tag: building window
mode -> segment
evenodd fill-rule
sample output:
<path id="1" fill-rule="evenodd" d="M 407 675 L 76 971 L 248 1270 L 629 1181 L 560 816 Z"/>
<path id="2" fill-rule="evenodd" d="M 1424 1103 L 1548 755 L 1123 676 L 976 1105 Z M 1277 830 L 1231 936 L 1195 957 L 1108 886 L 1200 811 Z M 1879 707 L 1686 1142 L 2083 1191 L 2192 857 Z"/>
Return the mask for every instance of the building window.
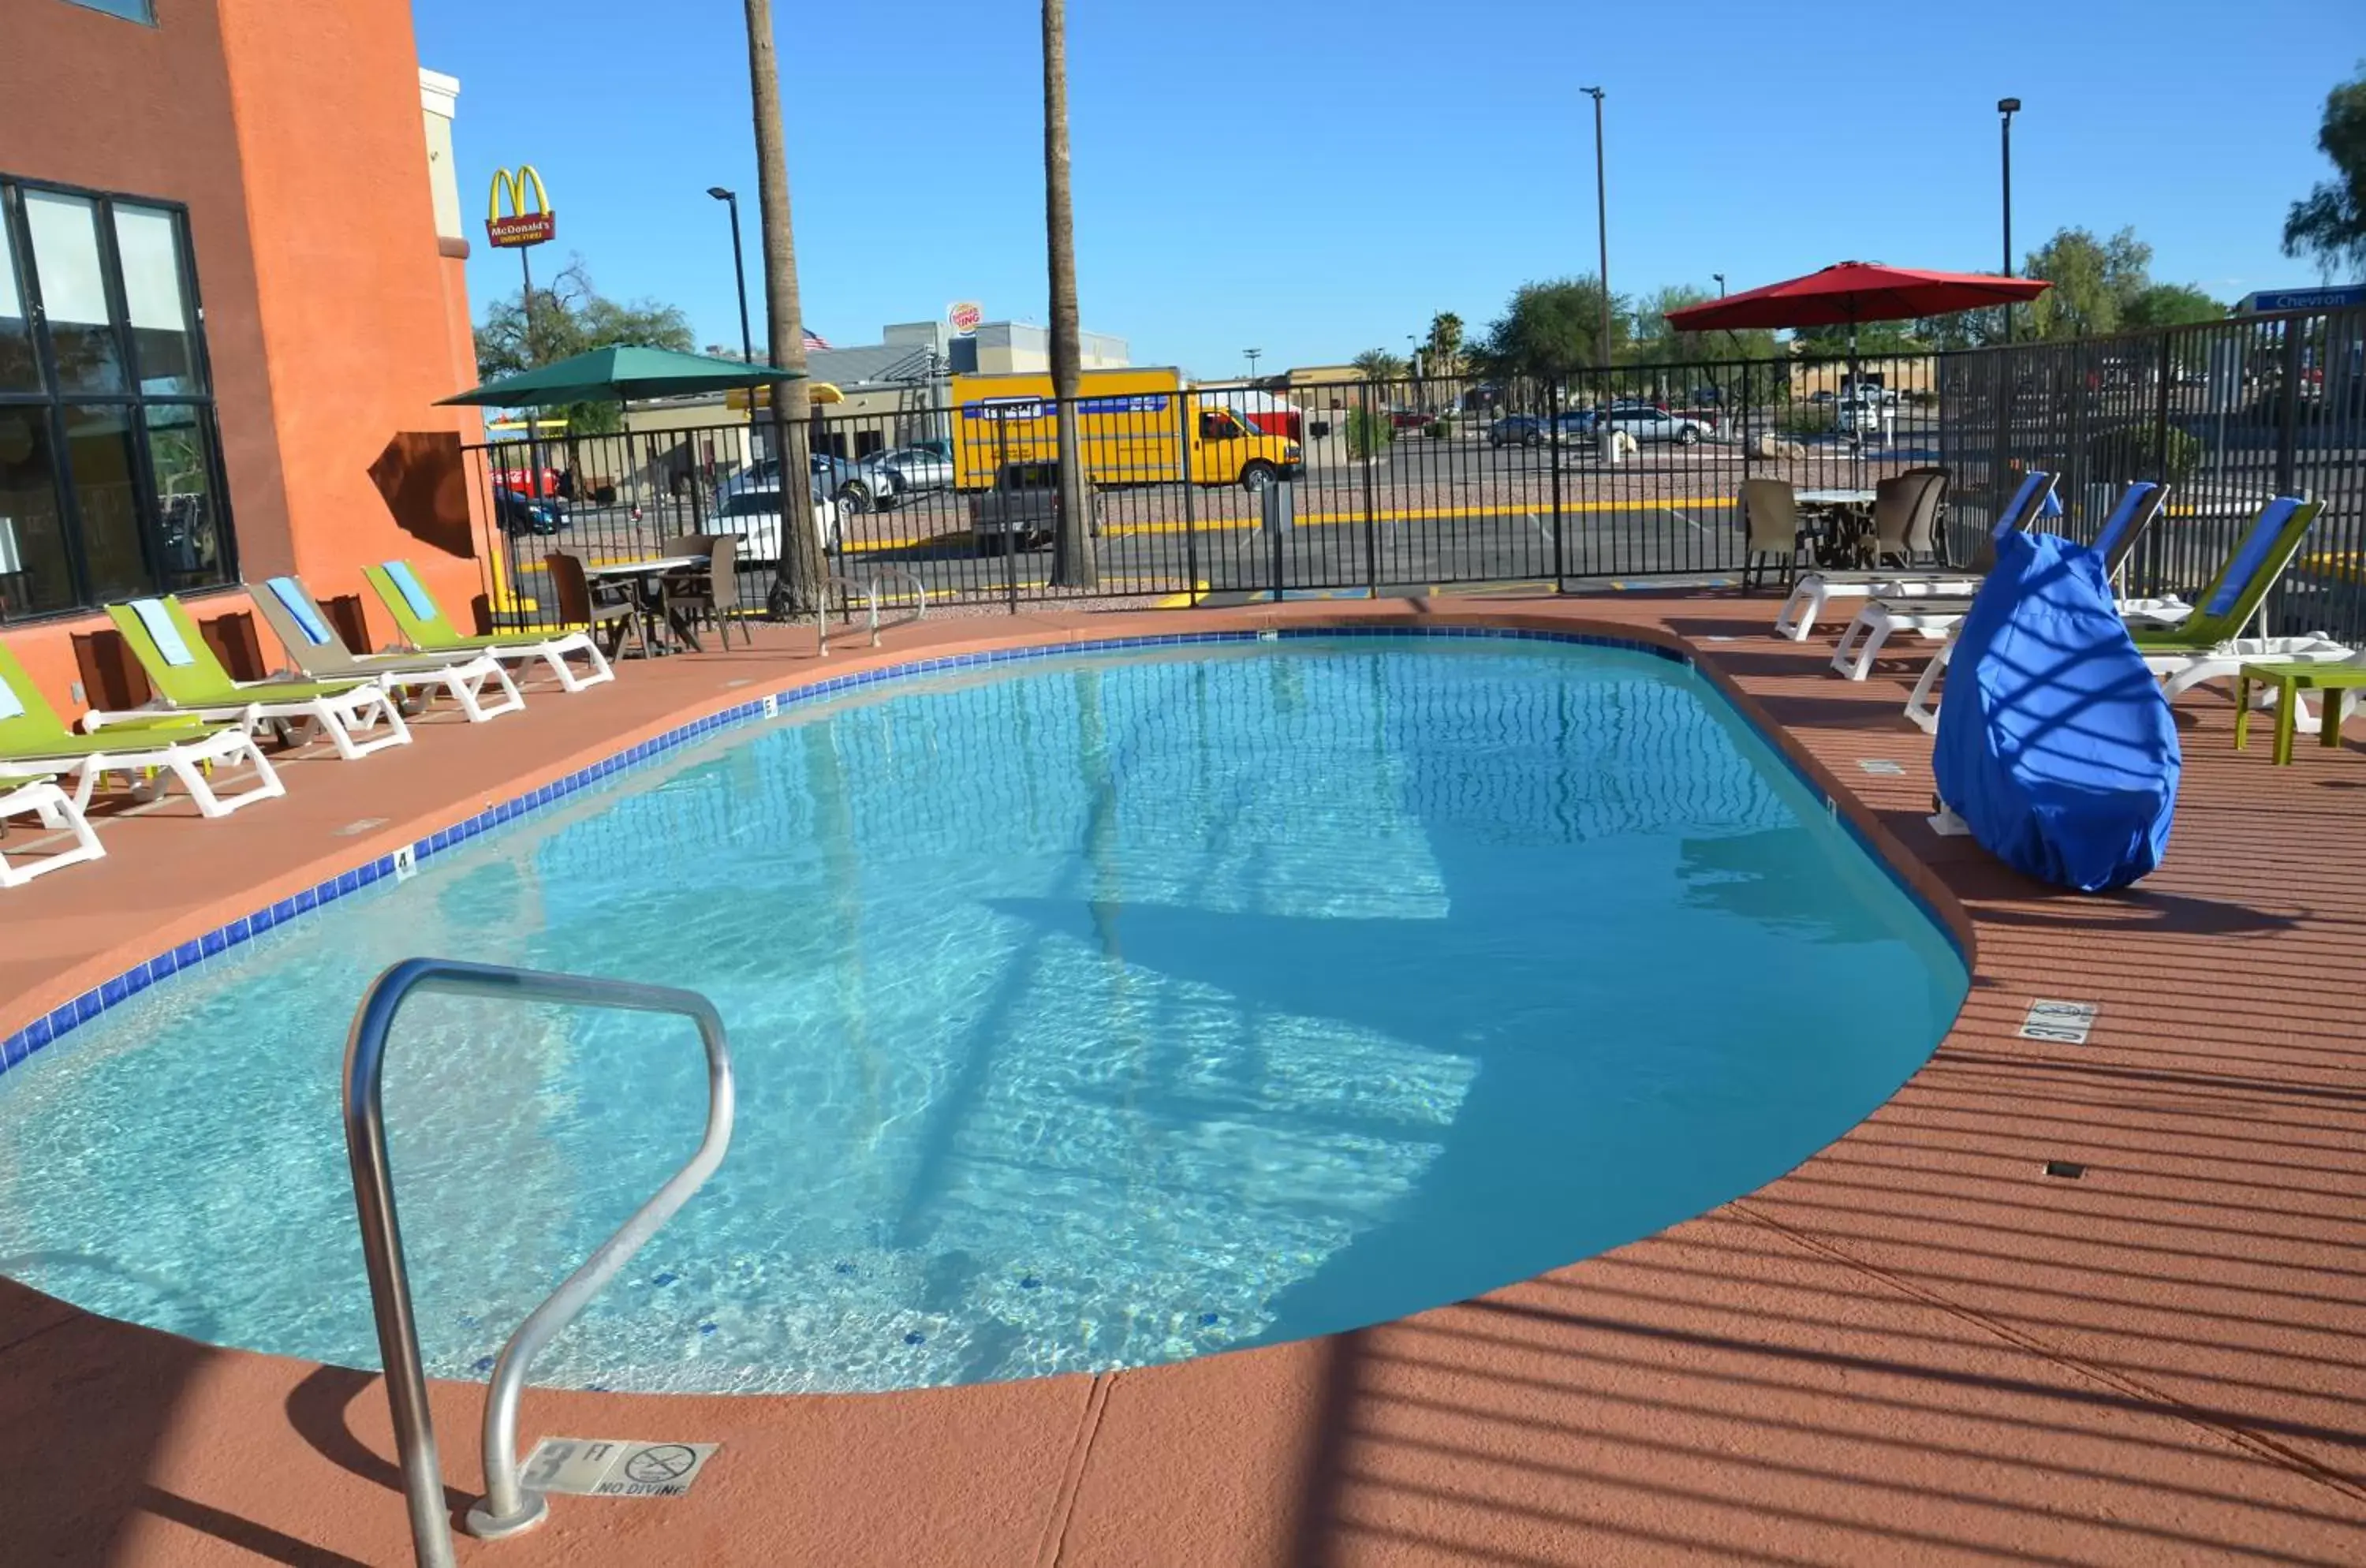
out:
<path id="1" fill-rule="evenodd" d="M 155 22 L 152 0 L 68 0 L 73 4 L 130 20 L 153 26 Z"/>
<path id="2" fill-rule="evenodd" d="M 236 581 L 234 545 L 224 491 L 201 322 L 183 210 L 166 204 L 0 178 L 0 619 L 67 613 L 142 594 L 214 586 Z"/>

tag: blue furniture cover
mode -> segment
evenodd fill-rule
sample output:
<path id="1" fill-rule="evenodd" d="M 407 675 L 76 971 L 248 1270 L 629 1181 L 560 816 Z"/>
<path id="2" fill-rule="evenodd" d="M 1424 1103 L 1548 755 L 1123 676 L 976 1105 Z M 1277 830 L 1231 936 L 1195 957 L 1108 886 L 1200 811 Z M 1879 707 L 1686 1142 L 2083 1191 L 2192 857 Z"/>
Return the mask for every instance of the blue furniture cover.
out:
<path id="1" fill-rule="evenodd" d="M 2114 608 L 2100 556 L 2057 536 L 2020 532 L 1997 540 L 1997 561 L 1961 626 L 1941 707 L 1933 763 L 1940 798 L 1995 856 L 2036 879 L 2085 892 L 2127 886 L 2156 868 L 2166 850 L 2182 762 L 2170 709 Z"/>

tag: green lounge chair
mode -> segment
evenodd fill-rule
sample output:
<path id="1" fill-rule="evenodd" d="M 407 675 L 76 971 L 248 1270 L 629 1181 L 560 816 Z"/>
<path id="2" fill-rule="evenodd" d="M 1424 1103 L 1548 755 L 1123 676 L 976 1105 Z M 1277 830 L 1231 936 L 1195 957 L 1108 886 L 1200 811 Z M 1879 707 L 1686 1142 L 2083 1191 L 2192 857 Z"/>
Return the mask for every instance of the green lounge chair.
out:
<path id="1" fill-rule="evenodd" d="M 0 888 L 18 886 L 38 876 L 58 869 L 103 858 L 106 852 L 78 806 L 53 782 L 46 778 L 28 778 L 18 775 L 0 775 L 0 820 L 23 812 L 36 816 L 46 829 L 69 830 L 76 840 L 73 848 L 56 852 L 35 861 L 12 866 L 4 853 L 0 855 Z"/>
<path id="2" fill-rule="evenodd" d="M 108 774 L 123 774 L 139 795 L 149 795 L 162 788 L 151 776 L 180 780 L 202 815 L 216 818 L 260 800 L 284 795 L 284 786 L 250 731 L 243 727 L 207 725 L 183 715 L 127 716 L 118 724 L 96 734 L 74 734 L 62 723 L 11 651 L 0 645 L 0 769 L 67 776 L 75 782 L 71 804 L 77 812 L 86 808 L 96 788 Z M 254 782 L 234 794 L 218 789 L 206 773 L 210 767 L 242 765 L 252 769 Z"/>
<path id="3" fill-rule="evenodd" d="M 461 634 L 449 621 L 407 562 L 399 560 L 364 568 L 364 574 L 387 608 L 409 646 L 422 652 L 472 652 L 489 654 L 504 663 L 544 663 L 568 693 L 580 693 L 589 686 L 615 679 L 609 661 L 588 631 L 565 632 L 548 638 L 533 634 L 471 636 Z M 567 662 L 570 655 L 583 656 L 590 672 L 579 676 Z"/>
<path id="4" fill-rule="evenodd" d="M 2281 495 L 2267 504 L 2197 602 L 2192 614 L 2173 628 L 2134 631 L 2135 644 L 2171 700 L 2202 682 L 2235 677 L 2246 662 L 2321 662 L 2349 659 L 2355 650 L 2323 636 L 2257 637 L 2248 635 L 2270 591 L 2299 551 L 2325 503 Z"/>
<path id="5" fill-rule="evenodd" d="M 250 587 L 250 596 L 301 672 L 316 680 L 371 679 L 397 691 L 440 686 L 474 724 L 523 708 L 523 698 L 499 662 L 489 655 L 464 651 L 435 655 L 355 655 L 347 650 L 304 585 L 296 577 L 271 577 L 259 590 Z M 485 688 L 498 689 L 490 701 Z"/>
<path id="6" fill-rule="evenodd" d="M 376 680 L 238 682 L 224 670 L 177 599 L 166 597 L 108 606 L 107 614 L 141 664 L 163 708 L 192 718 L 236 721 L 251 732 L 262 722 L 312 723 L 326 735 L 341 757 L 349 761 L 411 739 L 391 693 Z M 130 714 L 92 711 L 84 721 L 92 731 L 130 719 L 153 720 L 155 708 Z M 357 738 L 376 726 L 382 733 Z"/>

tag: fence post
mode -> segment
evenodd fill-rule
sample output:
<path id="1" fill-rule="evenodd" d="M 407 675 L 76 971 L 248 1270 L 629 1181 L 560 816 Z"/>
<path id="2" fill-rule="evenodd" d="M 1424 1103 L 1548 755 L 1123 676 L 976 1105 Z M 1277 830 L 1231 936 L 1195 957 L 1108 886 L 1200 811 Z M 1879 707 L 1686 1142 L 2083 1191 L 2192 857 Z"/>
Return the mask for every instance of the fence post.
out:
<path id="1" fill-rule="evenodd" d="M 2165 330 L 2160 336 L 2160 348 L 2157 374 L 2158 395 L 2155 411 L 2154 452 L 2154 470 L 2163 484 L 2176 484 L 2177 479 L 2170 471 L 2168 438 L 2174 375 L 2172 346 L 2173 332 Z M 2146 595 L 2158 593 L 2157 557 L 2152 540 L 2148 537 L 2137 540 L 2135 570 L 2124 574 L 2124 580 L 2135 582 Z"/>
<path id="2" fill-rule="evenodd" d="M 1375 438 L 1378 429 L 1372 409 L 1372 383 L 1368 381 L 1359 387 L 1358 397 L 1365 447 L 1362 488 L 1368 592 L 1377 596 L 1377 524 L 1375 492 L 1375 460 L 1379 443 Z"/>
<path id="3" fill-rule="evenodd" d="M 1199 600 L 1198 558 L 1195 523 L 1196 506 L 1196 486 L 1190 459 L 1191 445 L 1191 398 L 1187 392 L 1177 395 L 1177 432 L 1187 558 L 1187 582 L 1189 604 L 1196 609 Z"/>
<path id="4" fill-rule="evenodd" d="M 1556 592 L 1560 592 L 1566 574 L 1561 485 L 1562 458 L 1559 444 L 1562 432 L 1560 386 L 1557 379 L 1548 381 L 1545 412 L 1547 439 L 1542 446 L 1549 465 L 1552 518 L 1553 559 Z"/>
<path id="5" fill-rule="evenodd" d="M 2297 318 L 2286 318 L 2282 325 L 2283 342 L 2281 380 L 2275 488 L 2279 495 L 2295 494 L 2297 415 L 2301 384 L 2301 321 Z"/>

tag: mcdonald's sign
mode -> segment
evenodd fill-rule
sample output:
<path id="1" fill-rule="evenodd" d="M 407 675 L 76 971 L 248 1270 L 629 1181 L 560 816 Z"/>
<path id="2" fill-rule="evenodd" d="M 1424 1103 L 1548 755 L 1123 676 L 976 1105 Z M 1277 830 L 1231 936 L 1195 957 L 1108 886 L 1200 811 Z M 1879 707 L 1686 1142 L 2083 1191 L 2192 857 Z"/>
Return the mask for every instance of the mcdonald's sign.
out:
<path id="1" fill-rule="evenodd" d="M 541 177 L 533 164 L 522 164 L 514 171 L 496 169 L 490 190 L 487 226 L 488 238 L 492 246 L 506 248 L 531 246 L 547 242 L 555 237 L 555 216 Z M 529 186 L 532 197 L 531 208 L 526 198 Z"/>

